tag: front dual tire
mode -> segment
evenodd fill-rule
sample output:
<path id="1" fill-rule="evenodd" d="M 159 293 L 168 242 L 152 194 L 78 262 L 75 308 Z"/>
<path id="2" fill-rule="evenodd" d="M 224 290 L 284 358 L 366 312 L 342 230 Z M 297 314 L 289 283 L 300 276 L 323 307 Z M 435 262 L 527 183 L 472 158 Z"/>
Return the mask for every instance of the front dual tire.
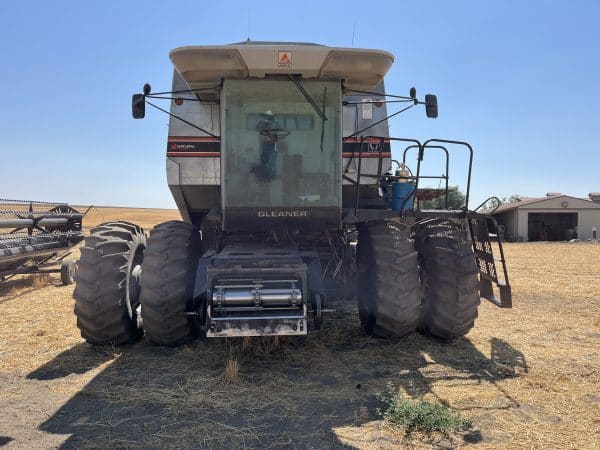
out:
<path id="1" fill-rule="evenodd" d="M 141 302 L 146 336 L 152 343 L 160 345 L 179 345 L 189 342 L 199 335 L 199 322 L 196 316 L 185 314 L 197 310 L 197 301 L 194 297 L 193 292 L 198 261 L 202 245 L 200 231 L 195 225 L 179 221 L 170 221 L 157 226 L 151 231 L 146 250 L 142 278 Z"/>
<path id="2" fill-rule="evenodd" d="M 480 300 L 479 270 L 468 231 L 447 219 L 435 218 L 416 225 L 414 233 L 415 244 L 420 256 L 422 287 L 422 299 L 420 329 L 425 333 L 443 340 L 450 340 L 466 335 L 473 327 L 477 317 Z"/>
<path id="3" fill-rule="evenodd" d="M 359 277 L 358 308 L 361 324 L 366 334 L 387 338 L 401 338 L 414 332 L 419 324 L 420 304 L 420 290 L 418 256 L 414 248 L 414 243 L 410 236 L 410 228 L 393 221 L 382 221 L 359 226 L 357 253 Z"/>
<path id="4" fill-rule="evenodd" d="M 75 302 L 75 314 L 77 318 L 77 324 L 83 338 L 88 342 L 95 345 L 121 345 L 134 341 L 142 335 L 143 331 L 141 326 L 139 294 L 139 276 L 146 246 L 146 238 L 141 227 L 127 222 L 106 222 L 92 229 L 89 236 L 85 240 L 77 266 L 76 272 L 73 277 L 76 284 L 73 295 Z"/>
<path id="5" fill-rule="evenodd" d="M 360 225 L 357 252 L 360 286 L 358 296 L 359 317 L 364 331 L 369 335 L 386 338 L 401 338 L 410 334 L 417 329 L 427 335 L 443 340 L 451 340 L 465 335 L 473 328 L 477 314 L 480 299 L 478 275 L 479 271 L 468 232 L 459 225 L 447 219 L 438 218 L 420 222 L 411 229 L 400 223 L 390 220 Z"/>
<path id="6" fill-rule="evenodd" d="M 122 345 L 136 341 L 145 333 L 150 342 L 160 345 L 180 345 L 197 338 L 200 329 L 197 317 L 186 313 L 197 311 L 197 302 L 193 295 L 193 291 L 198 259 L 201 255 L 202 244 L 200 230 L 192 224 L 179 221 L 171 221 L 156 226 L 147 239 L 142 228 L 127 222 L 108 222 L 92 229 L 83 246 L 74 279 L 76 283 L 73 296 L 75 300 L 75 314 L 82 337 L 89 343 L 96 345 Z"/>

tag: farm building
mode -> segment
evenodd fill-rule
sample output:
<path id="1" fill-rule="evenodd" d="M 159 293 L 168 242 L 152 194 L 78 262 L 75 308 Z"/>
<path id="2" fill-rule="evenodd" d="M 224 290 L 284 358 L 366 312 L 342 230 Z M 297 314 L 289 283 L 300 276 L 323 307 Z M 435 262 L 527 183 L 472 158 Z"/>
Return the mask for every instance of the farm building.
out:
<path id="1" fill-rule="evenodd" d="M 600 193 L 590 193 L 588 198 L 579 198 L 559 193 L 548 193 L 544 198 L 522 198 L 516 202 L 500 206 L 493 214 L 499 224 L 504 227 L 504 233 L 507 240 L 530 241 L 563 241 L 575 238 L 582 240 L 596 239 L 600 233 Z"/>

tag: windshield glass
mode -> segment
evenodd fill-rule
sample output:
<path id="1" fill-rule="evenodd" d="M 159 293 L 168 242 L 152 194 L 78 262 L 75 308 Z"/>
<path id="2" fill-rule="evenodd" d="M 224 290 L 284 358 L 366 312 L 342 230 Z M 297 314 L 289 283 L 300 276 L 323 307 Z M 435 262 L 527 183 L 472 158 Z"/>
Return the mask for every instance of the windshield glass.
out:
<path id="1" fill-rule="evenodd" d="M 341 85 L 339 81 L 302 80 L 302 86 L 319 107 L 324 110 L 327 119 L 324 123 L 315 109 L 295 85 L 288 79 L 271 80 L 229 80 L 224 83 L 222 99 L 225 113 L 224 132 L 222 143 L 224 149 L 223 174 L 224 201 L 226 207 L 300 207 L 331 207 L 341 205 L 341 121 Z"/>

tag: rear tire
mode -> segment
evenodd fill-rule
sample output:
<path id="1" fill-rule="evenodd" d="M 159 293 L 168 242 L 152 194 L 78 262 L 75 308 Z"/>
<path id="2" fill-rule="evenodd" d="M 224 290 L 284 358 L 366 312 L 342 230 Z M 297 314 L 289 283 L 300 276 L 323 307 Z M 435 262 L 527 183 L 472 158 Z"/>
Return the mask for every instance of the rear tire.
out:
<path id="1" fill-rule="evenodd" d="M 448 219 L 432 219 L 415 226 L 415 244 L 420 254 L 423 289 L 420 330 L 439 339 L 449 340 L 463 336 L 473 328 L 480 302 L 478 275 L 479 271 L 468 232 Z"/>
<path id="2" fill-rule="evenodd" d="M 74 277 L 76 284 L 73 295 L 75 302 L 75 314 L 77 318 L 77 324 L 83 338 L 88 342 L 95 345 L 119 345 L 131 342 L 138 338 L 142 332 L 138 319 L 139 295 L 139 281 L 138 276 L 144 255 L 145 239 L 142 228 L 127 222 L 107 222 L 92 229 L 84 244 Z"/>
<path id="3" fill-rule="evenodd" d="M 142 276 L 141 302 L 144 327 L 147 337 L 153 343 L 159 345 L 180 345 L 195 339 L 199 332 L 198 318 L 184 314 L 196 311 L 197 306 L 193 296 L 193 292 L 197 266 L 202 247 L 199 228 L 189 223 L 178 221 L 170 221 L 156 226 L 151 232 L 149 237 Z"/>
<path id="4" fill-rule="evenodd" d="M 359 314 L 362 326 L 367 334 L 387 338 L 400 338 L 412 333 L 416 330 L 419 321 L 420 301 L 420 286 L 417 253 L 414 248 L 414 244 L 406 227 L 393 221 L 360 225 L 359 232 L 357 254 L 359 273 Z"/>

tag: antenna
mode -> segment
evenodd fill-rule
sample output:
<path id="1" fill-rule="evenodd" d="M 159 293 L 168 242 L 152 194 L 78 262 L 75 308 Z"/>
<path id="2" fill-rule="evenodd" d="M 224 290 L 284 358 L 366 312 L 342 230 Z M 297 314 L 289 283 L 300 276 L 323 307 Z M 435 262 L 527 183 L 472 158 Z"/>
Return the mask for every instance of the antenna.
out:
<path id="1" fill-rule="evenodd" d="M 352 44 L 351 47 L 354 47 L 355 36 L 356 22 L 355 20 L 353 23 Z"/>
<path id="2" fill-rule="evenodd" d="M 248 8 L 248 18 L 247 35 L 247 41 L 250 41 L 250 35 L 251 17 L 251 8 Z"/>

